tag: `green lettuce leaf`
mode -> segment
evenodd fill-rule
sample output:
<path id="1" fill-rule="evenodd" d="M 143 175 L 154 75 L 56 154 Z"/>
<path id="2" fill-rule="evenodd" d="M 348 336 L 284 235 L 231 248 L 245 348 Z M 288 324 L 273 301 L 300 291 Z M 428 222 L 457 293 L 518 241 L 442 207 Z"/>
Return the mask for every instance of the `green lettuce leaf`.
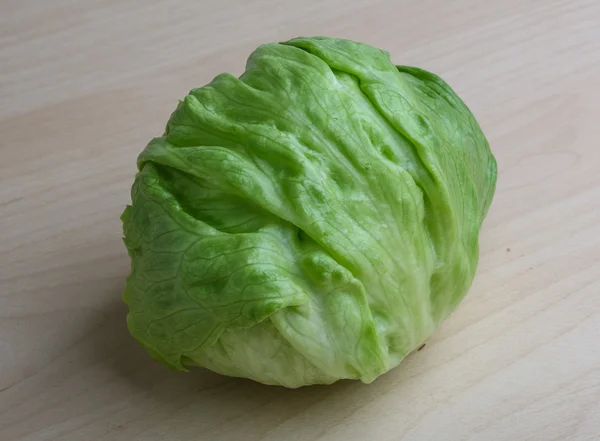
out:
<path id="1" fill-rule="evenodd" d="M 387 52 L 352 41 L 320 37 L 260 46 L 250 57 L 240 79 L 223 73 L 206 86 L 191 91 L 172 114 L 164 135 L 151 141 L 138 160 L 139 171 L 132 189 L 132 203 L 123 214 L 125 241 L 133 265 L 123 298 L 129 306 L 128 329 L 154 358 L 179 371 L 196 364 L 224 374 L 292 387 L 352 378 L 370 382 L 396 365 L 430 335 L 463 298 L 474 277 L 478 256 L 478 233 L 493 196 L 497 166 L 482 131 L 470 111 L 444 81 L 427 71 L 392 64 Z"/>

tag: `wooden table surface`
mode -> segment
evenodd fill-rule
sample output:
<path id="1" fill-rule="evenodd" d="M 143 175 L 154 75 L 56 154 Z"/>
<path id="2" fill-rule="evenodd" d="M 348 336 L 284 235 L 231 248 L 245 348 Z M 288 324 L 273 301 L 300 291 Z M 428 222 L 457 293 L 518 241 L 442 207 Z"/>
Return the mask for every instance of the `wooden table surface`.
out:
<path id="1" fill-rule="evenodd" d="M 215 440 L 535 441 L 600 440 L 600 2 L 596 0 L 509 0 L 493 2 L 473 0 L 329 0 L 325 1 L 209 0 L 3 0 L 0 5 L 0 441 Z M 151 137 L 159 135 L 178 98 L 223 71 L 239 74 L 250 51 L 260 43 L 316 33 L 350 38 L 387 49 L 397 64 L 417 65 L 441 74 L 469 104 L 486 132 L 499 163 L 498 190 L 481 237 L 481 260 L 477 278 L 466 300 L 421 351 L 408 357 L 402 365 L 369 385 L 356 382 L 288 390 L 220 376 L 199 368 L 188 374 L 171 372 L 151 360 L 128 335 L 121 295 L 129 266 L 118 218 L 128 200 L 137 156 Z"/>

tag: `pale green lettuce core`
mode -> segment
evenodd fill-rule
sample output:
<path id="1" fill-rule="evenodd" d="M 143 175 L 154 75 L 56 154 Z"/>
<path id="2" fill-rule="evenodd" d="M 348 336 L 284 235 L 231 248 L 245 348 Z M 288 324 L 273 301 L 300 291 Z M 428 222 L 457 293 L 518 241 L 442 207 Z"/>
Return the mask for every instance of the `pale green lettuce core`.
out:
<path id="1" fill-rule="evenodd" d="M 132 189 L 132 203 L 122 215 L 126 243 L 133 264 L 123 298 L 129 306 L 128 324 L 131 334 L 159 361 L 177 370 L 199 364 L 220 373 L 291 387 L 355 378 L 367 383 L 389 370 L 423 342 L 461 301 L 473 279 L 478 258 L 478 234 L 494 193 L 497 166 L 484 136 L 472 113 L 443 80 L 427 71 L 392 64 L 387 52 L 355 42 L 329 38 L 297 38 L 284 43 L 261 45 L 250 57 L 240 79 L 223 73 L 206 86 L 191 91 L 171 116 L 164 135 L 151 141 L 138 160 L 139 171 Z"/>

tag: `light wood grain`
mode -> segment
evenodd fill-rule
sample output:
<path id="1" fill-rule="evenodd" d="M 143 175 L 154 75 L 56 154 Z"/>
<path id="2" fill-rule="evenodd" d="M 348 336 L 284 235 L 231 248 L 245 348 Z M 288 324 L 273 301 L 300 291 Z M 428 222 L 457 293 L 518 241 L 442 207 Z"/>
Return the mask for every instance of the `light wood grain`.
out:
<path id="1" fill-rule="evenodd" d="M 0 4 L 0 441 L 84 440 L 239 440 L 524 441 L 600 440 L 600 3 L 596 0 L 417 1 L 375 0 L 281 1 L 3 0 Z M 162 128 L 178 99 L 223 71 L 241 73 L 247 55 L 259 43 L 315 34 L 347 37 L 388 49 L 396 63 L 421 66 L 444 76 L 476 113 L 497 156 L 500 170 L 497 194 L 482 234 L 481 262 L 477 280 L 463 304 L 421 351 L 369 386 L 352 381 L 292 391 L 219 376 L 200 369 L 188 374 L 174 373 L 155 363 L 129 337 L 124 324 L 126 309 L 119 299 L 130 264 L 121 241 L 120 214 L 128 199 L 138 153 Z"/>

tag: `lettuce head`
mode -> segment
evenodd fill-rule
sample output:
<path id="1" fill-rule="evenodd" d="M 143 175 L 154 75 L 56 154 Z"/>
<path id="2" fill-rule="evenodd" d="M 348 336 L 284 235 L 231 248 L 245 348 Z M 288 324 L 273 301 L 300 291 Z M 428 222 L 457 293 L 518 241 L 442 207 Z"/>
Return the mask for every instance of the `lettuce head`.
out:
<path id="1" fill-rule="evenodd" d="M 478 258 L 478 235 L 496 186 L 496 163 L 478 123 L 461 99 L 438 76 L 418 68 L 393 65 L 387 52 L 352 41 L 322 37 L 293 39 L 284 43 L 260 45 L 249 57 L 245 71 L 239 78 L 223 73 L 204 87 L 193 89 L 172 113 L 163 136 L 153 139 L 139 157 L 131 204 L 123 214 L 124 240 L 133 264 L 123 297 L 129 306 L 128 327 L 134 338 L 157 360 L 178 371 L 199 365 L 220 373 L 290 387 L 355 378 L 367 383 L 394 367 L 427 338 L 460 302 L 473 280 Z"/>

